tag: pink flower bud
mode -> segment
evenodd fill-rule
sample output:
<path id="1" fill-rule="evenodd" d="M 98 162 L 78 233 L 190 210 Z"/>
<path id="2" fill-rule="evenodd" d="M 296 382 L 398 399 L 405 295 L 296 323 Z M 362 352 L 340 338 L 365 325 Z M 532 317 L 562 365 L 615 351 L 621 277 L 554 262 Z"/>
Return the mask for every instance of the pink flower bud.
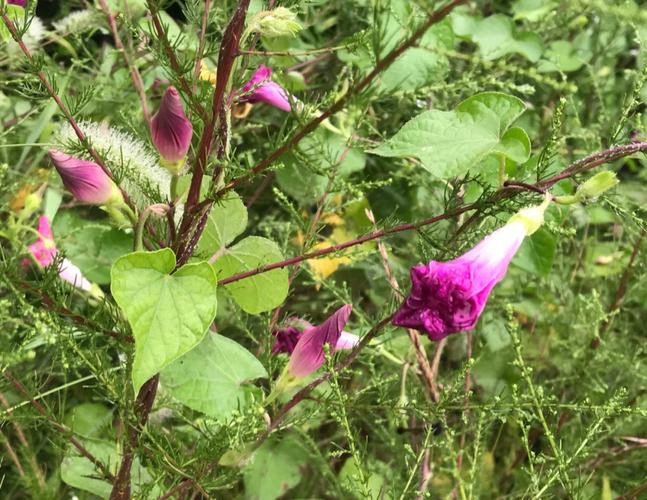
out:
<path id="1" fill-rule="evenodd" d="M 108 176 L 99 165 L 93 162 L 79 159 L 56 150 L 52 149 L 49 154 L 52 161 L 68 191 L 79 201 L 91 204 L 102 205 L 123 202 L 123 197 L 117 186 Z"/>
<path id="2" fill-rule="evenodd" d="M 291 111 L 290 97 L 288 93 L 278 84 L 270 80 L 273 71 L 265 65 L 261 65 L 254 73 L 252 77 L 244 86 L 240 91 L 241 95 L 240 102 L 249 102 L 253 103 L 260 102 L 264 102 L 287 112 Z"/>
<path id="3" fill-rule="evenodd" d="M 304 377 L 312 373 L 322 366 L 325 360 L 324 345 L 329 344 L 331 354 L 336 350 L 343 330 L 347 322 L 352 310 L 352 305 L 346 304 L 339 309 L 320 325 L 305 330 L 301 335 L 291 355 L 287 368 L 290 375 L 294 377 Z"/>
<path id="4" fill-rule="evenodd" d="M 190 147 L 192 136 L 192 125 L 185 114 L 179 94 L 175 87 L 171 86 L 166 89 L 164 94 L 158 111 L 151 120 L 151 131 L 152 141 L 164 160 L 171 162 L 178 162 L 184 159 Z"/>

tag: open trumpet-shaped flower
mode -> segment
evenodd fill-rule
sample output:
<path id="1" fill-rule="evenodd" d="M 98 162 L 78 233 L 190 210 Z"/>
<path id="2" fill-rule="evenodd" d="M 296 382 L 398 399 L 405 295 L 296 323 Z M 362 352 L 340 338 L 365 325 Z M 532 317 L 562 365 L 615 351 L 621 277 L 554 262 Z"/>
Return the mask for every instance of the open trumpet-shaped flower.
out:
<path id="1" fill-rule="evenodd" d="M 254 73 L 251 78 L 243 87 L 240 92 L 241 96 L 239 101 L 253 103 L 260 102 L 264 102 L 287 112 L 291 111 L 291 99 L 286 90 L 276 83 L 270 80 L 273 71 L 265 65 L 261 65 Z"/>
<path id="2" fill-rule="evenodd" d="M 171 86 L 165 90 L 158 112 L 152 117 L 150 129 L 153 143 L 165 162 L 164 166 L 176 174 L 181 169 L 190 146 L 192 137 L 192 125 L 185 114 L 180 96 L 175 87 Z"/>
<path id="3" fill-rule="evenodd" d="M 275 339 L 272 349 L 273 354 L 283 353 L 292 354 L 297 344 L 304 334 L 314 326 L 308 322 L 295 317 L 286 327 L 273 332 Z M 335 345 L 335 350 L 344 349 L 352 349 L 359 341 L 359 337 L 346 331 L 342 331 Z"/>
<path id="4" fill-rule="evenodd" d="M 331 353 L 335 351 L 344 328 L 352 311 L 352 305 L 346 304 L 340 308 L 320 325 L 305 330 L 301 335 L 293 350 L 288 363 L 287 368 L 288 373 L 293 377 L 304 377 L 309 375 L 322 366 L 325 360 L 325 356 L 324 345 L 329 344 Z"/>
<path id="5" fill-rule="evenodd" d="M 98 164 L 93 162 L 79 159 L 51 148 L 49 155 L 66 188 L 78 200 L 82 202 L 99 205 L 117 205 L 123 203 L 123 196 L 119 189 Z"/>
<path id="6" fill-rule="evenodd" d="M 452 333 L 473 330 L 493 288 L 505 276 L 509 264 L 527 235 L 535 231 L 543 221 L 543 212 L 547 203 L 543 205 L 523 210 L 511 218 L 509 223 L 486 237 L 472 249 L 460 257 L 448 262 L 432 261 L 426 264 L 416 266 L 411 269 L 412 288 L 408 297 L 396 313 L 393 323 L 398 326 L 417 329 L 426 332 L 431 340 L 439 340 Z"/>
<path id="7" fill-rule="evenodd" d="M 53 238 L 53 233 L 48 218 L 44 215 L 39 218 L 38 227 L 38 231 L 39 237 L 37 241 L 28 247 L 29 251 L 40 267 L 44 268 L 52 264 L 58 251 Z M 58 269 L 60 278 L 85 291 L 91 291 L 93 288 L 92 284 L 83 276 L 79 268 L 67 259 L 63 259 L 60 264 Z M 27 261 L 23 264 L 27 265 L 30 261 Z"/>

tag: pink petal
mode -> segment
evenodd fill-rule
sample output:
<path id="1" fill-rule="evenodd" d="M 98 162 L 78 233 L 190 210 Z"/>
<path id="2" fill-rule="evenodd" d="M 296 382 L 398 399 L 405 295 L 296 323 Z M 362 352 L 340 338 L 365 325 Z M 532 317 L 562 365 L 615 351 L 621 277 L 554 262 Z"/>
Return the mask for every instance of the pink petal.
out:
<path id="1" fill-rule="evenodd" d="M 91 283 L 85 278 L 83 276 L 79 268 L 73 264 L 67 259 L 63 259 L 59 267 L 59 277 L 76 287 L 86 291 L 91 290 Z"/>
<path id="2" fill-rule="evenodd" d="M 192 124 L 185 115 L 181 99 L 177 90 L 172 85 L 166 89 L 164 94 L 158 111 L 151 120 L 151 131 L 152 141 L 162 157 L 167 161 L 176 162 L 184 159 L 190 147 L 192 136 Z"/>
<path id="3" fill-rule="evenodd" d="M 342 331 L 336 345 L 336 350 L 345 349 L 351 349 L 355 347 L 359 343 L 360 339 L 357 335 L 344 331 Z"/>
<path id="4" fill-rule="evenodd" d="M 331 346 L 331 353 L 335 351 L 338 341 L 352 311 L 352 305 L 346 304 L 339 309 L 320 325 L 312 328 L 303 333 L 292 354 L 288 366 L 288 370 L 291 375 L 297 377 L 304 377 L 316 371 L 325 361 L 324 344 Z"/>
<path id="5" fill-rule="evenodd" d="M 242 96 L 241 101 L 254 103 L 259 102 L 264 102 L 287 112 L 291 111 L 290 96 L 287 91 L 275 82 L 270 81 L 272 70 L 265 65 L 261 65 L 255 72 L 250 80 L 245 84 L 241 90 L 242 95 L 251 91 L 251 95 Z"/>
<path id="6" fill-rule="evenodd" d="M 99 165 L 93 162 L 79 159 L 53 149 L 49 151 L 49 155 L 65 186 L 77 200 L 87 203 L 100 205 L 108 203 L 114 196 L 119 194 L 116 186 Z"/>

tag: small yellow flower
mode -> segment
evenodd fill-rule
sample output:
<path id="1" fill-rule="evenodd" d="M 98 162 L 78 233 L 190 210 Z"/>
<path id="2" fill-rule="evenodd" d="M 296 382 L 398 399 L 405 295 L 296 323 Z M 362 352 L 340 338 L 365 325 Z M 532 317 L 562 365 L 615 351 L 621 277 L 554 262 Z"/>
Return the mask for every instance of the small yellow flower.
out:
<path id="1" fill-rule="evenodd" d="M 200 80 L 206 81 L 214 85 L 215 85 L 216 81 L 217 74 L 216 70 L 212 70 L 206 64 L 203 59 L 200 63 L 200 77 L 199 75 Z"/>

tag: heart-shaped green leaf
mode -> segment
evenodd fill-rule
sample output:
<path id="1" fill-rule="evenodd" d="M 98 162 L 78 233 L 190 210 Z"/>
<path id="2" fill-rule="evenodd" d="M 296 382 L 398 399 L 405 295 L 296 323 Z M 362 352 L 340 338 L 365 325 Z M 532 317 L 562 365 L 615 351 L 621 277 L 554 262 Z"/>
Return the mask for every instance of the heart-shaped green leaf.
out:
<path id="1" fill-rule="evenodd" d="M 132 370 L 132 378 L 136 393 L 148 379 L 200 343 L 207 329 L 215 318 L 217 307 L 216 291 L 217 279 L 212 267 L 206 262 L 185 265 L 172 275 L 176 262 L 173 250 L 166 248 L 153 252 L 135 252 L 122 257 L 115 262 L 112 268 L 111 291 L 131 326 L 135 340 L 135 352 Z"/>
<path id="2" fill-rule="evenodd" d="M 208 258 L 222 248 L 221 247 L 230 243 L 245 230 L 248 218 L 247 210 L 240 197 L 235 192 L 229 192 L 220 200 L 216 203 L 211 212 L 208 219 L 198 245 L 198 252 Z"/>
<path id="3" fill-rule="evenodd" d="M 525 107 L 522 101 L 514 96 L 493 92 L 486 92 L 471 97 L 463 101 L 452 111 L 433 110 L 424 112 L 408 122 L 390 139 L 370 153 L 387 157 L 403 157 L 412 156 L 420 159 L 424 168 L 439 178 L 446 179 L 463 175 L 491 153 L 499 153 L 518 163 L 526 161 L 530 153 L 530 140 L 521 128 L 508 128 L 523 112 Z"/>
<path id="4" fill-rule="evenodd" d="M 273 309 L 282 303 L 288 293 L 288 273 L 286 269 L 277 269 L 247 278 L 225 285 L 225 289 L 230 293 L 238 305 L 245 311 L 251 314 L 256 314 Z M 223 255 L 216 260 L 214 267 L 219 279 L 231 276 L 235 274 L 255 269 L 264 265 L 283 260 L 282 252 L 273 241 L 260 237 L 251 236 L 245 238 L 235 245 L 227 249 Z"/>
<path id="5" fill-rule="evenodd" d="M 200 345 L 164 369 L 161 375 L 161 383 L 174 397 L 187 406 L 217 419 L 227 419 L 235 409 L 244 408 L 249 400 L 249 381 L 268 376 L 265 368 L 253 355 L 238 343 L 221 335 L 208 333 Z"/>

